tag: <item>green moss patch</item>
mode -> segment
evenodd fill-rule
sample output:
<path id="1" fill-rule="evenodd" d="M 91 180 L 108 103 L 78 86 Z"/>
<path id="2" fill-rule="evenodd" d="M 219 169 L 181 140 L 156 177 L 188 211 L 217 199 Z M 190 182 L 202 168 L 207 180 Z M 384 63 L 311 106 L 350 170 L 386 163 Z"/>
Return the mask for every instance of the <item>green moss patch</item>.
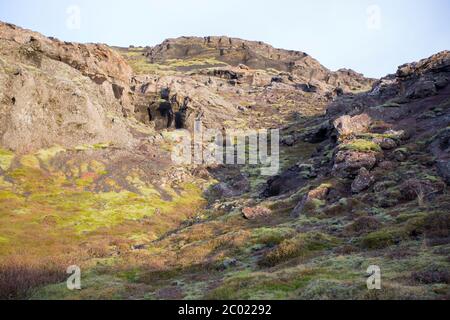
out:
<path id="1" fill-rule="evenodd" d="M 340 145 L 340 150 L 347 150 L 361 152 L 380 152 L 382 151 L 381 147 L 377 144 L 371 141 L 362 139 L 356 139 L 344 144 Z"/>

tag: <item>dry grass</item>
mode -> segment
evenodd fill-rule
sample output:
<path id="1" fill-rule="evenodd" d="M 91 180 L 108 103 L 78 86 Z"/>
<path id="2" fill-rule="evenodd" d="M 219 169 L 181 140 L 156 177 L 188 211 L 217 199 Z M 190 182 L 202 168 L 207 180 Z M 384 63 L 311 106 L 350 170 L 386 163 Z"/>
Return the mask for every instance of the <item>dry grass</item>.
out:
<path id="1" fill-rule="evenodd" d="M 43 259 L 20 256 L 12 256 L 0 262 L 0 299 L 5 300 L 20 299 L 24 299 L 28 297 L 32 289 L 45 285 L 64 281 L 67 277 L 66 271 L 71 262 L 63 258 L 51 259 Z"/>

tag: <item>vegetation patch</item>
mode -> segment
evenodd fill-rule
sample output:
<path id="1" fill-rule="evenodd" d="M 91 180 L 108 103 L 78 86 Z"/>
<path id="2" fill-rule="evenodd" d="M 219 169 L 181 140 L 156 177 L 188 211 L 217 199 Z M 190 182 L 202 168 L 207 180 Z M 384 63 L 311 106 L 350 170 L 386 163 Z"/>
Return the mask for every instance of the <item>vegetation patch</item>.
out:
<path id="1" fill-rule="evenodd" d="M 291 239 L 285 240 L 279 244 L 276 248 L 272 250 L 268 253 L 259 261 L 259 265 L 263 267 L 272 267 L 289 260 L 296 258 L 306 258 L 315 252 L 331 248 L 334 246 L 338 245 L 339 241 L 331 236 L 322 233 L 314 232 L 303 234 L 301 234 Z"/>
<path id="2" fill-rule="evenodd" d="M 285 227 L 264 227 L 262 228 L 254 229 L 252 233 L 252 239 L 255 244 L 262 244 L 270 246 L 278 245 L 279 244 L 288 238 L 292 237 L 295 233 L 295 230 L 293 228 Z"/>
<path id="3" fill-rule="evenodd" d="M 377 144 L 371 141 L 362 139 L 356 139 L 351 141 L 344 144 L 340 145 L 340 150 L 345 150 L 361 152 L 380 152 L 382 151 L 381 147 Z"/>
<path id="4" fill-rule="evenodd" d="M 5 171 L 8 170 L 14 158 L 14 153 L 11 152 L 3 149 L 0 149 L 0 168 Z"/>
<path id="5" fill-rule="evenodd" d="M 48 149 L 44 149 L 40 150 L 35 154 L 39 160 L 41 160 L 44 164 L 48 164 L 48 162 L 58 154 L 65 151 L 65 149 L 60 146 L 55 146 L 53 147 Z"/>
<path id="6" fill-rule="evenodd" d="M 366 236 L 361 239 L 361 246 L 366 249 L 382 249 L 392 245 L 399 244 L 404 237 L 404 235 L 401 231 L 393 229 L 386 229 L 370 233 Z"/>

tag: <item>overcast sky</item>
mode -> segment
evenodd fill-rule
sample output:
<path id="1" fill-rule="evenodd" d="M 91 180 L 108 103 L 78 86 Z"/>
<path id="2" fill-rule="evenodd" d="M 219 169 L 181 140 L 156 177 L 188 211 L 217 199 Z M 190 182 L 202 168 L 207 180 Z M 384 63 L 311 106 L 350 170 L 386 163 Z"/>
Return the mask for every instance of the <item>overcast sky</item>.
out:
<path id="1" fill-rule="evenodd" d="M 281 48 L 305 51 L 330 69 L 351 68 L 368 76 L 379 77 L 395 72 L 398 65 L 427 57 L 439 51 L 450 50 L 450 0 L 306 0 L 225 0 L 221 1 L 213 0 L 0 0 L 0 20 L 8 22 L 68 41 L 87 42 L 98 42 L 121 46 L 136 45 L 155 45 L 166 39 L 185 35 L 192 36 L 224 35 L 253 40 L 260 40 Z"/>

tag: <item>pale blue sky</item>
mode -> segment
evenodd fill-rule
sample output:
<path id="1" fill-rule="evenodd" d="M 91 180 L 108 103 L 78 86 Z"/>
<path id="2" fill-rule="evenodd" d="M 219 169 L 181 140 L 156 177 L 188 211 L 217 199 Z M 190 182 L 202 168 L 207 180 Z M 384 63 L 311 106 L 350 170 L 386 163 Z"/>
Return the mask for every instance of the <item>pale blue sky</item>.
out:
<path id="1" fill-rule="evenodd" d="M 167 38 L 189 35 L 199 36 L 216 35 L 225 35 L 252 40 L 260 40 L 281 48 L 299 50 L 309 53 L 327 67 L 333 70 L 344 67 L 351 68 L 368 76 L 379 77 L 395 72 L 398 65 L 423 58 L 442 50 L 450 49 L 450 0 L 297 0 L 225 0 L 221 1 L 203 0 L 0 0 L 0 20 L 13 23 L 66 41 L 97 42 L 123 46 L 134 45 L 155 45 Z M 79 29 L 69 28 L 67 8 L 75 4 L 81 9 Z M 380 11 L 380 20 L 376 20 L 376 9 L 367 9 L 374 4 Z"/>

